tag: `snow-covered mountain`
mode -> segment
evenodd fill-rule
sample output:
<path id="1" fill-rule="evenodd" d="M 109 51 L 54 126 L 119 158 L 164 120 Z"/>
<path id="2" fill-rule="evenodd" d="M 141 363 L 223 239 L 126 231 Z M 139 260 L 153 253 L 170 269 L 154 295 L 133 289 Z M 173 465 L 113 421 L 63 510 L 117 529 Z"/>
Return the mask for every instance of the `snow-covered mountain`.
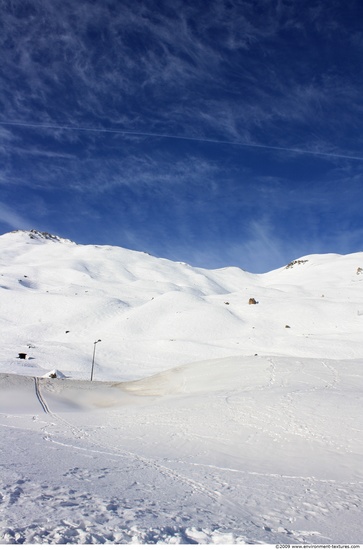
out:
<path id="1" fill-rule="evenodd" d="M 116 247 L 80 245 L 45 233 L 19 231 L 0 236 L 0 543 L 209 543 L 330 544 L 361 543 L 363 539 L 361 512 L 363 501 L 363 433 L 361 425 L 363 406 L 363 253 L 341 256 L 334 254 L 305 256 L 270 273 L 255 275 L 233 267 L 215 270 L 201 269 Z M 95 349 L 94 382 L 89 379 Z"/>
<path id="2" fill-rule="evenodd" d="M 139 378 L 162 370 L 196 361 L 240 355 L 269 355 L 341 359 L 363 357 L 362 325 L 363 321 L 363 253 L 342 256 L 334 254 L 306 256 L 270 273 L 255 275 L 233 267 L 214 270 L 201 269 L 113 246 L 85 246 L 35 230 L 17 231 L 0 236 L 0 326 L 2 337 L 0 352 L 0 371 L 38 375 L 56 368 L 72 377 L 88 378 L 94 341 L 101 340 L 97 348 L 97 380 L 122 380 Z M 27 353 L 26 361 L 17 358 L 19 353 Z M 251 297 L 257 304 L 248 303 Z"/>

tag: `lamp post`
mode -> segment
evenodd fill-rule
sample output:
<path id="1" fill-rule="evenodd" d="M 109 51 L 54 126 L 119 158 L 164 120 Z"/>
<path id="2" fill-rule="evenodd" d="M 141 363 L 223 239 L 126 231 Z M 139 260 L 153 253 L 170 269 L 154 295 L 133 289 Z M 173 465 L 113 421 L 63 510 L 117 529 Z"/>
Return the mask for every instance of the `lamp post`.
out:
<path id="1" fill-rule="evenodd" d="M 95 341 L 94 343 L 93 356 L 92 363 L 91 376 L 90 381 L 94 380 L 93 379 L 93 375 L 95 359 L 96 344 L 99 342 L 101 342 L 100 338 L 99 340 Z"/>

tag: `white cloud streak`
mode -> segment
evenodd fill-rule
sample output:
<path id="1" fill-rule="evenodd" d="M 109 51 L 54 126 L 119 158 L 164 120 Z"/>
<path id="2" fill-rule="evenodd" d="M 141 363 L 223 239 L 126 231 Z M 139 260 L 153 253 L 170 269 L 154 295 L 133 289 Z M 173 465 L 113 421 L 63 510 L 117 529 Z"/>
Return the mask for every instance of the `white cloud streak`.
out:
<path id="1" fill-rule="evenodd" d="M 8 206 L 4 203 L 0 202 L 0 221 L 8 226 L 13 229 L 26 229 L 31 227 L 29 220 L 13 208 Z"/>
<path id="2" fill-rule="evenodd" d="M 317 149 L 312 150 L 288 147 L 281 147 L 277 146 L 228 140 L 203 138 L 202 137 L 182 136 L 172 134 L 137 131 L 133 131 L 117 129 L 83 127 L 48 124 L 37 124 L 25 122 L 9 121 L 0 121 L 0 125 L 15 126 L 20 126 L 28 128 L 32 128 L 49 130 L 61 130 L 81 132 L 100 133 L 105 133 L 129 136 L 154 137 L 158 138 L 200 142 L 205 143 L 212 143 L 244 147 L 270 150 L 307 155 L 320 156 L 353 160 L 363 161 L 363 156 L 357 156 L 341 153 L 325 152 Z"/>

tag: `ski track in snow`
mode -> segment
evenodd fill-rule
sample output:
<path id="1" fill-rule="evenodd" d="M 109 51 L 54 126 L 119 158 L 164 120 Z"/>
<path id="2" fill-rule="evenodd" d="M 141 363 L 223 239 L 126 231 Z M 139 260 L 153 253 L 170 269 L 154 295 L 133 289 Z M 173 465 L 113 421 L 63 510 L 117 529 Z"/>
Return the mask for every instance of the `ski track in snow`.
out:
<path id="1" fill-rule="evenodd" d="M 72 465 L 52 462 L 52 468 L 58 471 L 56 482 L 52 482 L 52 476 L 45 476 L 43 483 L 23 474 L 0 489 L 0 539 L 7 543 L 149 543 L 163 542 L 170 544 L 193 543 L 217 544 L 224 543 L 328 543 L 332 541 L 331 526 L 335 518 L 358 516 L 362 503 L 363 483 L 309 475 L 293 475 L 220 465 L 203 452 L 200 442 L 209 438 L 208 433 L 203 434 L 204 424 L 181 423 L 179 413 L 170 408 L 157 412 L 156 422 L 161 430 L 168 428 L 175 440 L 197 448 L 196 454 L 189 451 L 182 456 L 156 458 L 130 450 L 130 441 L 120 438 L 115 422 L 123 411 L 111 413 L 108 426 L 94 426 L 87 419 L 87 426 L 75 424 L 82 418 L 68 414 L 54 413 L 44 394 L 47 382 L 37 378 L 33 392 L 42 412 L 31 419 L 43 441 L 41 454 L 73 453 L 77 459 Z M 310 426 L 296 425 L 295 397 L 307 392 L 311 395 L 336 388 L 339 380 L 336 368 L 321 362 L 323 368 L 319 375 L 310 373 L 312 383 L 308 388 L 290 391 L 287 382 L 295 373 L 274 359 L 270 359 L 265 371 L 265 380 L 255 386 L 232 390 L 213 402 L 220 414 L 229 417 L 233 436 L 233 425 L 251 428 L 254 434 L 244 445 L 253 447 L 261 433 L 282 443 L 292 435 L 307 441 L 319 442 L 319 434 L 312 432 Z M 272 391 L 276 388 L 286 388 L 279 403 L 266 405 L 263 412 L 248 402 L 250 396 Z M 212 440 L 226 443 L 231 434 L 222 434 L 217 422 Z M 17 415 L 4 415 L 4 426 L 17 422 Z M 135 411 L 140 424 L 148 422 L 147 412 Z M 114 441 L 101 435 L 112 427 L 115 431 Z M 339 451 L 342 447 L 322 438 L 322 443 Z M 123 480 L 117 490 L 110 490 L 118 476 Z M 299 375 L 309 376 L 310 369 L 303 365 Z M 199 409 L 212 406 L 208 398 L 205 405 L 198 404 Z M 164 487 L 166 495 L 165 501 L 161 497 Z"/>
<path id="2" fill-rule="evenodd" d="M 48 414 L 50 413 L 49 409 L 42 395 L 40 390 L 39 379 L 40 378 L 36 377 L 34 379 L 35 386 L 35 390 L 36 396 L 45 413 Z"/>
<path id="3" fill-rule="evenodd" d="M 174 483 L 186 485 L 190 489 L 192 493 L 198 493 L 202 495 L 206 495 L 209 499 L 222 506 L 227 503 L 229 507 L 236 508 L 233 502 L 224 497 L 222 498 L 219 492 L 210 490 L 208 486 L 201 483 L 168 467 L 153 459 L 147 458 L 129 451 L 122 450 L 115 446 L 108 445 L 106 446 L 102 445 L 97 441 L 86 431 L 68 422 L 60 416 L 51 412 L 46 402 L 41 393 L 39 383 L 39 379 L 37 379 L 36 392 L 38 398 L 45 412 L 49 414 L 58 421 L 58 425 L 63 424 L 71 430 L 73 436 L 79 439 L 86 439 L 91 443 L 100 448 L 95 452 L 123 458 L 127 457 L 138 463 L 142 463 L 152 470 L 156 470 L 160 475 L 164 476 Z M 191 529 L 189 537 L 189 542 L 198 541 L 198 538 L 209 538 L 197 533 L 193 534 Z M 182 536 L 179 533 L 179 542 L 188 542 L 188 536 L 185 532 Z M 48 433 L 45 438 L 57 444 L 62 444 L 53 439 Z M 217 537 L 210 533 L 211 543 Z M 81 475 L 77 467 L 74 471 L 78 475 Z M 232 535 L 230 534 L 226 537 L 231 539 Z M 175 538 L 176 533 L 172 534 Z M 156 534 L 152 535 L 155 539 Z M 108 470 L 105 467 L 104 472 Z"/>
<path id="4" fill-rule="evenodd" d="M 187 515 L 179 517 L 173 515 L 169 508 L 164 510 L 164 521 L 186 523 L 178 527 L 172 526 L 139 529 L 135 523 L 140 517 L 145 524 L 153 523 L 152 518 L 159 518 L 160 512 L 155 511 L 156 502 L 147 502 L 144 498 L 134 499 L 131 504 L 127 499 L 114 498 L 109 501 L 94 498 L 92 494 L 56 486 L 43 485 L 37 486 L 28 479 L 19 479 L 12 485 L 6 485 L 4 489 L 7 496 L 0 495 L 0 509 L 6 509 L 16 504 L 20 506 L 29 491 L 30 500 L 42 508 L 42 518 L 23 528 L 17 529 L 6 527 L 2 533 L 3 542 L 12 543 L 109 543 L 153 543 L 162 541 L 169 543 L 232 543 L 244 542 L 246 538 L 230 533 L 224 533 L 217 529 L 203 529 L 187 526 L 192 518 Z M 131 458 L 134 463 L 142 464 L 164 476 L 174 483 L 187 485 L 190 493 L 198 493 L 206 496 L 218 503 L 219 497 L 206 486 L 161 464 L 156 461 L 127 451 L 123 451 L 113 445 L 102 446 L 91 437 L 89 433 L 65 420 L 62 416 L 51 412 L 41 392 L 39 379 L 35 379 L 35 390 L 36 396 L 45 413 L 51 416 L 54 422 L 41 428 L 44 440 L 53 444 L 71 447 L 76 450 L 106 455 L 119 458 Z M 111 471 L 107 467 L 93 472 L 83 468 L 75 467 L 66 472 L 63 476 L 83 482 L 91 483 L 97 479 L 105 478 Z M 51 433 L 51 427 L 62 427 L 72 432 L 72 436 L 80 441 L 86 439 L 98 448 L 91 451 L 87 448 L 77 445 L 60 442 Z M 48 518 L 56 515 L 58 525 L 52 525 Z M 46 523 L 46 528 L 40 528 L 38 523 Z M 72 510 L 72 520 L 68 515 L 68 509 Z M 91 517 L 93 521 L 87 521 L 86 517 Z M 9 516 L 6 510 L 3 517 Z"/>

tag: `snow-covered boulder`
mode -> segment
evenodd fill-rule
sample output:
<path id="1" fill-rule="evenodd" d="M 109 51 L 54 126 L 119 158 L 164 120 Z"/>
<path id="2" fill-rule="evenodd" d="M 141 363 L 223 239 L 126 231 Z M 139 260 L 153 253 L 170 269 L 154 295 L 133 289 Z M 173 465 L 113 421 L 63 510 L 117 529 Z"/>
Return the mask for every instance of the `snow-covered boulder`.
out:
<path id="1" fill-rule="evenodd" d="M 55 369 L 49 372 L 44 375 L 43 374 L 43 378 L 59 378 L 64 379 L 67 377 L 60 371 Z"/>

